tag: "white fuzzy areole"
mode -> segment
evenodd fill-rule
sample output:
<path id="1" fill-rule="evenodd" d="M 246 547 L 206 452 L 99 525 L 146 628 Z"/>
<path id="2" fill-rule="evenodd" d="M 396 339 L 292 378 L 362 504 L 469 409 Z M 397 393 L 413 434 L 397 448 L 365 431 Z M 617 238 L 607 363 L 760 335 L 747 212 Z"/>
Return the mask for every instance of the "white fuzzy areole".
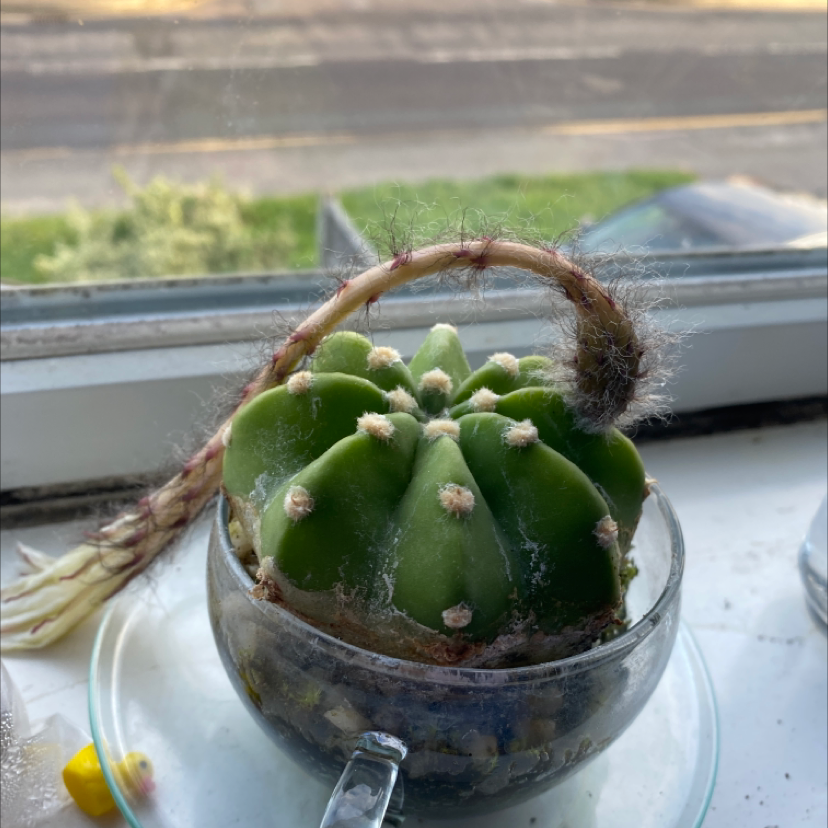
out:
<path id="1" fill-rule="evenodd" d="M 619 532 L 617 523 L 608 515 L 597 522 L 594 533 L 598 540 L 600 546 L 604 549 L 610 548 L 617 540 Z"/>
<path id="2" fill-rule="evenodd" d="M 301 395 L 307 393 L 310 389 L 313 382 L 313 374 L 309 371 L 300 371 L 291 375 L 288 379 L 286 384 L 289 393 L 296 395 Z"/>
<path id="3" fill-rule="evenodd" d="M 314 507 L 314 500 L 308 491 L 303 486 L 291 486 L 285 497 L 283 505 L 286 515 L 295 522 L 302 520 L 312 512 Z"/>
<path id="4" fill-rule="evenodd" d="M 497 364 L 504 369 L 509 376 L 513 378 L 517 377 L 519 373 L 519 364 L 518 359 L 511 354 L 506 352 L 499 352 L 489 356 L 489 361 Z"/>
<path id="5" fill-rule="evenodd" d="M 228 448 L 230 445 L 232 433 L 232 423 L 229 423 L 222 433 L 221 440 L 224 447 Z"/>
<path id="6" fill-rule="evenodd" d="M 426 423 L 423 427 L 424 436 L 431 442 L 443 436 L 448 436 L 456 442 L 459 442 L 460 430 L 460 426 L 455 420 L 447 419 L 435 419 Z"/>
<path id="7" fill-rule="evenodd" d="M 461 603 L 453 607 L 447 609 L 442 612 L 443 623 L 448 627 L 454 629 L 461 629 L 469 625 L 472 619 L 472 610 L 463 603 Z"/>
<path id="8" fill-rule="evenodd" d="M 473 411 L 478 412 L 491 412 L 495 411 L 497 403 L 501 396 L 483 386 L 469 398 L 470 405 Z"/>
<path id="9" fill-rule="evenodd" d="M 474 509 L 475 503 L 475 497 L 471 490 L 466 487 L 455 484 L 447 484 L 439 490 L 439 497 L 441 504 L 446 511 L 458 518 L 470 515 Z"/>
<path id="10" fill-rule="evenodd" d="M 386 346 L 379 346 L 371 349 L 367 356 L 367 362 L 369 369 L 376 370 L 388 367 L 394 363 L 402 360 L 400 354 L 396 349 Z"/>
<path id="11" fill-rule="evenodd" d="M 420 379 L 419 386 L 420 390 L 427 393 L 442 393 L 448 396 L 451 392 L 453 387 L 452 379 L 441 369 L 437 368 L 423 374 Z"/>
<path id="12" fill-rule="evenodd" d="M 448 330 L 456 334 L 459 332 L 456 327 L 450 324 L 446 323 L 437 323 L 432 327 L 432 331 L 444 330 Z"/>
<path id="13" fill-rule="evenodd" d="M 366 413 L 357 419 L 357 430 L 368 434 L 387 443 L 395 432 L 395 427 L 391 421 L 383 415 L 374 413 Z"/>
<path id="14" fill-rule="evenodd" d="M 400 386 L 385 395 L 392 413 L 412 413 L 417 407 L 417 401 L 410 393 Z"/>
<path id="15" fill-rule="evenodd" d="M 516 448 L 525 447 L 539 441 L 538 431 L 531 420 L 527 419 L 506 429 L 503 437 L 504 441 L 508 446 Z"/>

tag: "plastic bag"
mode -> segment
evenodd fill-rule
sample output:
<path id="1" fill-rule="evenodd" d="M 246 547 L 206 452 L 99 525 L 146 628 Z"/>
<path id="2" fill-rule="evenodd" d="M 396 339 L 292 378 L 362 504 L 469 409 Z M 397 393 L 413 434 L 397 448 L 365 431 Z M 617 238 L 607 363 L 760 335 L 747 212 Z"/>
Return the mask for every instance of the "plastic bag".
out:
<path id="1" fill-rule="evenodd" d="M 89 741 L 86 735 L 62 716 L 54 715 L 31 727 L 20 695 L 4 665 L 0 661 L 0 813 L 3 828 L 34 828 L 69 804 L 71 800 L 61 778 L 62 769 L 73 755 Z"/>

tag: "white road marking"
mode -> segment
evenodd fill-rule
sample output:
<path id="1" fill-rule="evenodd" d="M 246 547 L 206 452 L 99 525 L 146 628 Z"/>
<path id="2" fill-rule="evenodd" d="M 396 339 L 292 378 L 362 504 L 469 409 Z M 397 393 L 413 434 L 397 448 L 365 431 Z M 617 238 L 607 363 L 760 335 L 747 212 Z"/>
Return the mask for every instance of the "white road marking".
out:
<path id="1" fill-rule="evenodd" d="M 190 56 L 139 58 L 82 58 L 63 60 L 30 59 L 25 57 L 6 57 L 0 60 L 0 70 L 3 74 L 50 75 L 101 75 L 182 71 L 258 70 L 311 67 L 339 63 L 366 63 L 383 61 L 443 64 L 562 61 L 616 59 L 630 55 L 671 54 L 678 59 L 682 56 L 819 55 L 828 53 L 828 44 L 824 42 L 743 44 L 735 43 L 706 44 L 691 48 L 677 49 L 671 44 L 654 44 L 645 49 L 608 46 L 577 48 L 558 46 L 541 47 L 438 49 L 388 53 L 379 51 L 372 54 L 365 52 L 340 55 L 305 52 L 293 54 Z"/>

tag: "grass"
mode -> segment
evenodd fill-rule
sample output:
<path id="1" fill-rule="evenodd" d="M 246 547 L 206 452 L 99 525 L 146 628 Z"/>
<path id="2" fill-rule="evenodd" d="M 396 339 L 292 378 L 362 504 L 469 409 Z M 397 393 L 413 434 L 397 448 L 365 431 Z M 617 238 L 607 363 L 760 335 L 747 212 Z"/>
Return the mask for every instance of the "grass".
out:
<path id="1" fill-rule="evenodd" d="M 585 220 L 597 221 L 629 203 L 651 195 L 667 187 L 691 181 L 694 176 L 678 171 L 646 171 L 602 172 L 538 177 L 505 175 L 472 181 L 435 180 L 416 185 L 390 183 L 342 192 L 341 199 L 354 224 L 382 249 L 388 246 L 389 232 L 398 238 L 415 240 L 432 237 L 461 224 L 471 234 L 501 228 L 549 240 L 561 239 Z M 317 267 L 316 221 L 317 195 L 307 194 L 296 196 L 255 198 L 238 202 L 246 242 L 264 268 L 274 271 Z M 6 284 L 42 284 L 52 281 L 47 268 L 37 265 L 38 257 L 54 257 L 58 251 L 72 251 L 83 234 L 77 219 L 68 214 L 15 218 L 7 217 L 0 219 L 0 277 Z M 119 212 L 113 223 L 113 211 L 84 212 L 88 224 L 107 224 L 115 228 L 111 245 L 119 243 L 117 228 L 132 222 L 130 211 Z M 212 267 L 212 272 L 233 272 L 238 257 Z M 97 260 L 101 258 L 100 248 L 111 242 L 95 238 Z M 187 273 L 205 272 L 189 260 Z M 106 278 L 86 269 L 84 278 Z"/>
<path id="2" fill-rule="evenodd" d="M 252 199 L 241 207 L 242 218 L 254 239 L 263 239 L 273 227 L 289 226 L 295 238 L 295 244 L 281 266 L 287 270 L 310 268 L 317 266 L 319 261 L 316 239 L 316 217 L 319 197 L 313 193 L 289 197 L 263 197 Z"/>
<path id="3" fill-rule="evenodd" d="M 77 241 L 77 235 L 70 225 L 65 215 L 46 215 L 18 219 L 6 218 L 0 219 L 0 278 L 4 283 L 17 284 L 41 284 L 47 282 L 49 278 L 35 270 L 34 261 L 40 255 L 51 255 L 58 243 L 73 244 Z"/>
<path id="4" fill-rule="evenodd" d="M 538 177 L 505 175 L 473 181 L 458 181 L 435 180 L 416 185 L 385 184 L 344 192 L 341 197 L 344 207 L 360 231 L 384 244 L 391 231 L 398 236 L 435 236 L 461 225 L 472 234 L 500 228 L 549 240 L 558 240 L 572 233 L 584 221 L 599 221 L 623 206 L 652 195 L 663 189 L 695 180 L 693 175 L 679 171 L 644 170 L 624 172 L 602 172 Z"/>

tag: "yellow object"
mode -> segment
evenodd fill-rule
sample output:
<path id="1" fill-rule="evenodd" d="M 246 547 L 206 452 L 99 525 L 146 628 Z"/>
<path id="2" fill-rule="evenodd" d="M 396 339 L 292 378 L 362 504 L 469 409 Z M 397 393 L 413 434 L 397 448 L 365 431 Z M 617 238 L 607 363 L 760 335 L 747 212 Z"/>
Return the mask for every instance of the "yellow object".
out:
<path id="1" fill-rule="evenodd" d="M 64 784 L 75 802 L 84 812 L 92 816 L 100 816 L 114 809 L 116 803 L 104 777 L 94 744 L 89 744 L 73 756 L 64 768 L 62 773 Z M 119 785 L 123 790 L 136 795 L 144 795 L 151 792 L 154 787 L 152 763 L 143 753 L 131 752 L 121 761 L 114 764 L 113 769 Z"/>

